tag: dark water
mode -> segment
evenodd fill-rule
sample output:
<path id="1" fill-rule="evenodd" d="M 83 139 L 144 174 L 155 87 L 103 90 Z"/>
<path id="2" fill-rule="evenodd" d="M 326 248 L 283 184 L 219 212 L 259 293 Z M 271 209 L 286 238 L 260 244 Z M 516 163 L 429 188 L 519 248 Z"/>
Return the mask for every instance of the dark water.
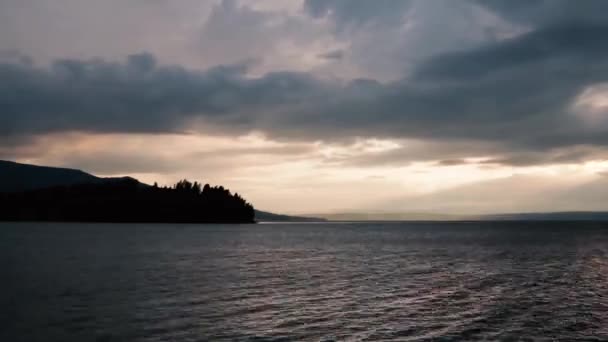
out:
<path id="1" fill-rule="evenodd" d="M 0 341 L 382 341 L 559 339 L 566 340 L 608 340 L 608 226 L 604 223 L 370 223 L 364 224 L 276 224 L 243 226 L 47 224 L 0 224 Z"/>

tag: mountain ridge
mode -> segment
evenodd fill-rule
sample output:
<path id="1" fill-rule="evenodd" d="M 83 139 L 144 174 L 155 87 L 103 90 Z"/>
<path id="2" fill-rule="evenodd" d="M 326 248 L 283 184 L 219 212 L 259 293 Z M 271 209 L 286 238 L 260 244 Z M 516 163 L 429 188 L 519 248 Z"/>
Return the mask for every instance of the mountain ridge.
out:
<path id="1" fill-rule="evenodd" d="M 608 211 L 557 211 L 553 212 L 528 212 L 471 215 L 443 214 L 416 212 L 383 212 L 355 213 L 349 212 L 341 213 L 319 214 L 311 214 L 335 222 L 344 221 L 385 221 L 389 222 L 406 221 L 608 221 Z"/>
<path id="2" fill-rule="evenodd" d="M 75 186 L 89 184 L 105 184 L 126 181 L 136 181 L 139 187 L 153 187 L 130 176 L 116 177 L 99 177 L 78 169 L 37 165 L 21 163 L 12 161 L 0 160 L 0 193 L 6 193 L 30 191 L 61 186 Z M 256 220 L 261 221 L 324 221 L 324 219 L 313 217 L 307 217 L 283 215 L 259 210 L 255 210 Z"/>

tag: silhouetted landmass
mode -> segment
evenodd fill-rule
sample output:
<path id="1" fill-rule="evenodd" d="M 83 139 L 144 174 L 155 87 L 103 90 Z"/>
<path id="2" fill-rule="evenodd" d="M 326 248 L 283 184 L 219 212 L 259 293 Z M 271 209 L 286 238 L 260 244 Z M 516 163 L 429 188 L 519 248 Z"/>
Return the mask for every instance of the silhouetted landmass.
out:
<path id="1" fill-rule="evenodd" d="M 398 213 L 343 213 L 315 214 L 330 221 L 432 221 L 608 221 L 608 212 L 594 212 L 572 211 L 570 212 L 555 212 L 517 213 L 474 215 L 459 215 L 428 213 L 414 213 L 410 212 Z"/>
<path id="2" fill-rule="evenodd" d="M 0 160 L 0 192 L 22 192 L 34 190 L 38 190 L 61 186 L 69 186 L 87 184 L 102 184 L 133 180 L 133 177 L 98 177 L 80 170 L 74 169 L 33 165 Z M 143 187 L 150 186 L 135 180 Z"/>
<path id="3" fill-rule="evenodd" d="M 537 213 L 520 213 L 506 214 L 486 215 L 482 216 L 482 220 L 511 221 L 608 221 L 608 212 L 596 212 L 575 211 L 571 212 L 559 212 Z"/>
<path id="4" fill-rule="evenodd" d="M 254 207 L 237 194 L 232 194 L 221 186 L 214 187 L 184 180 L 171 187 L 147 186 L 132 178 L 122 178 L 101 183 L 84 184 L 61 186 L 22 192 L 4 193 L 0 194 L 0 220 L 9 221 L 52 221 L 103 222 L 165 222 L 188 223 L 253 223 L 255 219 Z"/>
<path id="5" fill-rule="evenodd" d="M 31 165 L 0 160 L 0 220 L 29 220 L 123 222 L 239 222 L 268 221 L 302 222 L 337 221 L 469 221 L 473 220 L 492 221 L 608 221 L 608 212 L 574 212 L 518 213 L 486 215 L 454 215 L 435 213 L 414 213 L 410 212 L 394 213 L 381 212 L 367 213 L 336 213 L 318 214 L 313 217 L 304 217 L 283 215 L 251 209 L 248 203 L 243 204 L 239 195 L 236 201 L 227 198 L 234 197 L 227 190 L 220 187 L 208 187 L 210 196 L 203 194 L 205 187 L 197 183 L 181 182 L 171 188 L 158 188 L 140 182 L 130 177 L 114 178 L 101 178 L 79 170 Z M 189 186 L 201 190 L 198 196 L 191 195 L 195 190 L 185 191 Z M 233 205 L 238 202 L 242 205 Z"/>
<path id="6" fill-rule="evenodd" d="M 347 212 L 343 213 L 312 214 L 315 216 L 322 217 L 331 221 L 453 221 L 465 219 L 467 217 L 460 215 L 455 215 L 432 213 L 408 212 L 393 213 L 389 212 Z"/>
<path id="7" fill-rule="evenodd" d="M 128 177 L 114 178 L 106 178 L 98 177 L 80 170 L 72 169 L 33 165 L 0 160 L 0 193 L 26 192 L 36 190 L 45 190 L 51 187 L 70 187 L 76 185 L 89 185 L 93 184 L 100 185 L 133 181 L 138 182 L 140 188 L 146 188 L 151 186 Z M 254 210 L 256 220 L 261 221 L 296 221 L 300 222 L 305 221 L 321 221 L 324 219 L 314 218 L 289 216 Z"/>
<path id="8" fill-rule="evenodd" d="M 171 188 L 146 185 L 130 177 L 114 178 L 101 178 L 79 170 L 22 164 L 8 161 L 0 161 L 0 220 L 9 221 L 79 221 L 102 222 L 212 222 L 247 223 L 254 222 L 255 216 L 253 207 L 237 194 L 232 194 L 222 187 L 203 186 L 197 182 L 181 181 Z"/>
<path id="9" fill-rule="evenodd" d="M 327 219 L 316 217 L 310 217 L 296 216 L 284 215 L 267 212 L 256 210 L 255 213 L 257 221 L 278 222 L 326 222 Z"/>
<path id="10" fill-rule="evenodd" d="M 0 192 L 12 192 L 34 190 L 58 186 L 65 186 L 90 183 L 100 183 L 106 179 L 97 177 L 79 170 L 32 165 L 0 160 Z"/>

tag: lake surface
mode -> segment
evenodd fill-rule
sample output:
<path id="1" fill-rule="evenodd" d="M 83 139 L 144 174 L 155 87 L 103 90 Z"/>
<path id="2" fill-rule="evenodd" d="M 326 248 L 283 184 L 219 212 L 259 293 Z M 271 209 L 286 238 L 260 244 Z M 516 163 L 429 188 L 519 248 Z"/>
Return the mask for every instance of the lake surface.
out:
<path id="1" fill-rule="evenodd" d="M 566 341 L 608 339 L 608 224 L 604 223 L 380 223 L 231 225 L 69 224 L 0 223 L 0 341 L 388 341 L 557 339 Z"/>

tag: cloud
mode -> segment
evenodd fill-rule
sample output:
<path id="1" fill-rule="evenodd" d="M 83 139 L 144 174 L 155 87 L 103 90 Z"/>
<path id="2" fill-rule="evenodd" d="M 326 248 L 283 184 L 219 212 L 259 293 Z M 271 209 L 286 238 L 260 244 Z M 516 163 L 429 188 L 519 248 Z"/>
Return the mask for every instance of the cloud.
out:
<path id="1" fill-rule="evenodd" d="M 332 60 L 339 60 L 343 59 L 344 55 L 344 51 L 342 50 L 334 50 L 332 51 L 331 51 L 319 54 L 318 57 L 323 59 Z"/>
<path id="2" fill-rule="evenodd" d="M 464 159 L 445 159 L 440 161 L 436 163 L 440 166 L 452 166 L 466 164 L 468 163 L 468 161 Z"/>
<path id="3" fill-rule="evenodd" d="M 543 67 L 542 72 L 565 71 L 565 64 L 575 68 L 572 76 L 592 76 L 583 69 L 583 63 L 598 62 L 608 54 L 608 48 L 598 43 L 608 30 L 608 26 L 581 25 L 573 26 L 550 28 L 535 31 L 510 39 L 468 50 L 441 55 L 431 59 L 423 64 L 416 72 L 418 78 L 427 81 L 453 80 L 460 81 L 466 81 L 481 80 L 488 76 L 499 74 L 517 72 L 517 68 L 536 66 Z"/>
<path id="4" fill-rule="evenodd" d="M 570 115 L 569 108 L 579 94 L 592 84 L 604 82 L 608 77 L 608 51 L 601 43 L 608 28 L 593 26 L 560 30 L 537 31 L 468 51 L 445 54 L 432 59 L 420 66 L 413 78 L 384 84 L 370 80 L 338 81 L 322 80 L 306 73 L 288 72 L 269 73 L 259 77 L 248 77 L 246 64 L 220 66 L 201 71 L 175 66 L 159 65 L 151 54 L 132 55 L 122 63 L 93 60 L 66 59 L 57 61 L 47 68 L 24 63 L 0 63 L 0 124 L 4 137 L 65 131 L 166 133 L 191 131 L 198 129 L 224 134 L 241 134 L 258 131 L 280 139 L 315 140 L 333 141 L 351 137 L 411 138 L 444 141 L 468 140 L 520 149 L 541 150 L 579 144 L 604 145 L 606 126 L 587 127 L 578 117 Z"/>
<path id="5" fill-rule="evenodd" d="M 605 210 L 608 200 L 606 192 L 601 190 L 607 185 L 606 180 L 596 176 L 589 176 L 567 177 L 551 175 L 516 174 L 510 176 L 466 184 L 428 194 L 395 198 L 378 205 L 385 211 L 390 210 L 398 212 L 429 212 L 463 214 L 487 214 L 517 212 L 541 212 L 595 210 Z"/>
<path id="6" fill-rule="evenodd" d="M 199 31 L 199 38 L 195 45 L 198 49 L 201 59 L 212 65 L 216 64 L 237 63 L 246 59 L 258 61 L 253 71 L 260 73 L 272 70 L 281 70 L 285 69 L 307 71 L 315 67 L 315 56 L 334 44 L 331 35 L 327 34 L 323 25 L 314 25 L 310 18 L 280 9 L 264 8 L 256 8 L 254 3 L 231 0 L 222 0 L 211 7 L 210 13 Z"/>
<path id="7" fill-rule="evenodd" d="M 290 5 L 283 1 L 195 0 L 168 1 L 164 0 L 137 0 L 125 2 L 120 0 L 60 0 L 53 2 L 25 0 L 1 0 L 0 5 L 0 51 L 18 51 L 42 64 L 47 64 L 59 59 L 82 59 L 101 58 L 107 61 L 120 61 L 127 55 L 142 51 L 151 52 L 162 64 L 175 64 L 194 69 L 205 69 L 220 64 L 235 64 L 247 59 L 259 62 L 251 69 L 257 73 L 280 70 L 310 70 L 320 63 L 315 57 L 318 53 L 337 47 L 328 27 L 299 12 L 301 5 L 297 3 Z"/>
<path id="8" fill-rule="evenodd" d="M 374 1 L 358 0 L 305 0 L 304 7 L 311 16 L 318 18 L 328 17 L 334 21 L 338 30 L 345 30 L 354 27 L 364 25 L 393 25 L 402 21 L 404 15 L 410 6 L 411 1 L 405 0 L 378 0 Z"/>
<path id="9" fill-rule="evenodd" d="M 479 4 L 494 11 L 508 20 L 522 23 L 534 26 L 554 26 L 587 24 L 604 24 L 608 23 L 608 19 L 604 14 L 608 9 L 608 4 L 602 0 L 587 0 L 578 2 L 565 0 L 475 0 Z"/>
<path id="10" fill-rule="evenodd" d="M 4 81 L 0 87 L 0 132 L 4 135 L 21 135 L 62 131 L 121 132 L 185 132 L 190 119 L 205 118 L 227 130 L 232 126 L 244 126 L 245 130 L 257 128 L 252 121 L 264 119 L 256 116 L 262 110 L 274 110 L 286 105 L 296 106 L 301 101 L 311 99 L 324 90 L 323 84 L 307 75 L 296 73 L 271 73 L 259 78 L 245 78 L 246 65 L 219 66 L 202 72 L 189 70 L 176 66 L 157 66 L 154 57 L 148 54 L 131 55 L 123 64 L 102 61 L 65 59 L 54 62 L 50 68 L 45 68 L 22 64 L 0 63 L 0 76 Z"/>
<path id="11" fill-rule="evenodd" d="M 187 63 L 192 67 L 208 66 L 193 51 L 192 42 L 199 37 L 199 24 L 208 14 L 215 1 L 183 0 L 177 2 L 161 0 L 137 1 L 108 0 L 104 1 L 86 0 L 60 0 L 51 2 L 26 0 L 1 0 L 0 5 L 0 49 L 19 51 L 40 63 L 47 63 L 59 58 L 103 58 L 107 60 L 118 60 L 126 55 L 139 51 L 150 51 L 162 61 L 172 63 Z"/>
<path id="12" fill-rule="evenodd" d="M 197 135 L 143 134 L 98 134 L 92 135 L 77 133 L 63 134 L 59 133 L 37 137 L 12 148 L 0 148 L 0 159 L 19 160 L 31 163 L 78 168 L 103 175 L 148 174 L 178 174 L 185 170 L 198 170 L 206 176 L 213 175 L 228 175 L 236 170 L 241 171 L 250 167 L 268 166 L 315 157 L 316 148 L 315 144 L 305 143 L 280 143 L 266 140 L 262 137 L 246 136 L 237 138 L 221 137 L 202 137 Z"/>
<path id="13" fill-rule="evenodd" d="M 271 139 L 311 142 L 342 143 L 371 138 L 423 142 L 423 147 L 374 153 L 347 161 L 363 165 L 371 162 L 404 163 L 419 160 L 452 162 L 472 157 L 488 157 L 489 163 L 517 165 L 574 161 L 601 157 L 601 153 L 572 152 L 573 148 L 604 148 L 608 142 L 608 120 L 603 119 L 605 108 L 580 104 L 580 97 L 594 87 L 593 99 L 603 98 L 605 89 L 597 86 L 608 81 L 608 49 L 603 42 L 608 26 L 597 13 L 605 2 L 590 1 L 574 9 L 569 1 L 486 2 L 384 1 L 380 2 L 309 0 L 302 5 L 306 15 L 335 25 L 334 37 L 347 47 L 317 46 L 318 41 L 327 39 L 323 30 L 311 29 L 309 19 L 294 13 L 250 7 L 235 1 L 224 1 L 209 5 L 209 14 L 198 35 L 213 61 L 228 60 L 235 62 L 202 69 L 165 63 L 152 53 L 135 54 L 121 60 L 110 58 L 62 58 L 47 65 L 32 63 L 32 58 L 13 50 L 0 60 L 0 140 L 6 150 L 32 137 L 59 132 L 134 133 L 198 133 L 234 136 L 260 131 Z M 316 72 L 278 71 L 260 73 L 258 56 L 272 55 L 277 61 L 288 55 L 283 44 L 295 43 L 313 46 L 312 59 L 324 65 L 353 64 L 371 72 L 377 67 L 392 75 L 394 80 L 326 78 Z M 592 126 L 584 112 L 593 107 L 595 112 Z M 377 39 L 385 34 L 395 38 L 395 45 Z M 487 34 L 488 26 L 509 34 Z M 436 28 L 436 21 L 446 22 L 450 30 Z M 269 69 L 282 63 L 272 62 L 263 68 Z M 413 56 L 406 51 L 425 51 Z M 387 63 L 375 53 L 394 61 Z"/>
<path id="14" fill-rule="evenodd" d="M 416 64 L 431 56 L 441 53 L 469 48 L 481 43 L 498 39 L 503 36 L 513 35 L 515 28 L 491 13 L 470 2 L 462 1 L 433 1 L 421 0 L 395 1 L 391 0 L 371 1 L 309 0 L 304 3 L 305 11 L 323 25 L 328 26 L 341 46 L 348 54 L 342 63 L 350 66 L 356 76 L 386 80 L 397 80 L 412 71 Z"/>

